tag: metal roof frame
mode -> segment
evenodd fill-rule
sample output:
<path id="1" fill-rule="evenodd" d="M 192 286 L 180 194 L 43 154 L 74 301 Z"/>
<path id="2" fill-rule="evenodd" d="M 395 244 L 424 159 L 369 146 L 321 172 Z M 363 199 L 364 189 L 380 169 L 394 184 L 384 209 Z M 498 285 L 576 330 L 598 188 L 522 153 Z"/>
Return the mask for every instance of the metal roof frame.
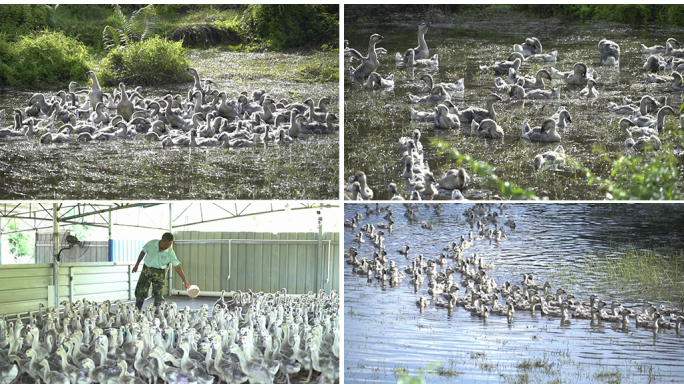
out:
<path id="1" fill-rule="evenodd" d="M 247 216 L 260 215 L 279 212 L 340 207 L 336 204 L 330 204 L 306 202 L 280 202 L 286 204 L 283 208 L 275 207 L 273 202 L 269 203 L 269 209 L 259 207 L 254 210 L 248 209 L 253 206 L 253 202 L 222 202 L 202 201 L 200 202 L 171 202 L 167 203 L 135 202 L 104 203 L 100 202 L 8 202 L 0 203 L 0 219 L 9 219 L 19 220 L 27 225 L 29 229 L 5 230 L 9 222 L 4 223 L 0 220 L 0 235 L 54 228 L 54 209 L 58 209 L 57 222 L 69 225 L 84 225 L 109 229 L 111 225 L 168 230 Z M 169 219 L 168 226 L 149 226 L 134 224 L 112 222 L 111 212 L 136 208 L 147 208 L 167 204 L 169 208 Z M 191 209 L 199 209 L 199 219 L 191 222 L 183 223 L 178 222 L 183 215 Z M 179 214 L 174 215 L 174 208 L 182 210 Z"/>

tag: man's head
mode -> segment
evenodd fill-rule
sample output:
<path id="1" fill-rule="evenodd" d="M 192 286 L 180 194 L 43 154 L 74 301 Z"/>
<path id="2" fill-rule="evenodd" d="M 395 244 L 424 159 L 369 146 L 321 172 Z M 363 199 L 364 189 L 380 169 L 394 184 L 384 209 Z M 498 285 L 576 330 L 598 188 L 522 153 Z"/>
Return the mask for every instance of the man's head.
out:
<path id="1" fill-rule="evenodd" d="M 159 249 L 163 251 L 167 249 L 172 246 L 174 240 L 174 236 L 171 232 L 167 232 L 163 234 L 161 239 L 159 243 Z"/>

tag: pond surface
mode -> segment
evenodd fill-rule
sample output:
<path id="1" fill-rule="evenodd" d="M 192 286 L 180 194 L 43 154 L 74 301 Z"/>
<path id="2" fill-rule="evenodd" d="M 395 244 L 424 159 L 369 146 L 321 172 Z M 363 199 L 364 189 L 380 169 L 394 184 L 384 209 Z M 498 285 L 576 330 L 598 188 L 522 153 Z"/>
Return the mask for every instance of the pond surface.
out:
<path id="1" fill-rule="evenodd" d="M 253 150 L 214 148 L 161 148 L 161 142 L 149 142 L 142 139 L 110 142 L 96 142 L 42 145 L 37 139 L 0 142 L 0 198 L 9 199 L 320 199 L 333 199 L 339 197 L 339 137 L 338 133 L 330 135 L 318 135 L 305 140 L 298 140 L 291 146 Z M 265 89 L 277 100 L 281 98 L 300 102 L 310 97 L 316 100 L 324 96 L 330 97 L 330 110 L 336 114 L 339 109 L 339 84 L 294 81 L 299 68 L 311 60 L 321 60 L 321 56 L 269 53 L 230 53 L 213 50 L 192 50 L 187 58 L 201 75 L 214 81 L 213 88 L 227 91 L 229 99 L 235 97 L 242 91 Z M 0 123 L 3 128 L 12 124 L 12 108 L 25 109 L 33 92 L 42 92 L 51 98 L 59 89 L 34 90 L 0 89 L 0 109 L 5 110 L 8 118 Z M 168 94 L 181 94 L 185 98 L 192 83 L 173 86 L 143 87 L 142 97 L 158 98 Z M 337 63 L 337 53 L 326 53 L 332 57 Z M 111 94 L 111 87 L 104 87 Z M 323 57 L 327 64 L 331 59 Z"/>
<path id="2" fill-rule="evenodd" d="M 377 46 L 386 48 L 389 54 L 381 56 L 378 71 L 384 78 L 394 73 L 396 86 L 390 91 L 368 91 L 358 82 L 353 82 L 345 70 L 345 179 L 357 171 L 364 171 L 378 199 L 388 199 L 387 184 L 396 183 L 401 193 L 405 183 L 401 179 L 400 152 L 396 145 L 400 137 L 407 136 L 416 128 L 420 129 L 425 159 L 436 178 L 459 165 L 440 154 L 430 140 L 437 136 L 462 153 L 493 166 L 493 171 L 501 180 L 513 182 L 538 196 L 556 200 L 594 200 L 606 197 L 593 186 L 588 185 L 584 174 L 573 170 L 568 166 L 534 172 L 529 165 L 535 156 L 562 145 L 567 155 L 600 176 L 607 176 L 610 168 L 603 156 L 609 153 L 611 160 L 623 155 L 634 156 L 633 152 L 625 149 L 617 122 L 624 116 L 610 112 L 606 106 L 611 101 L 622 105 L 625 97 L 636 100 L 647 94 L 668 97 L 668 103 L 677 111 L 682 101 L 682 92 L 673 92 L 668 84 L 647 84 L 642 68 L 647 56 L 640 53 L 640 42 L 648 45 L 663 44 L 669 36 L 683 36 L 684 29 L 667 29 L 650 26 L 646 29 L 635 29 L 626 25 L 604 22 L 569 24 L 557 19 L 541 20 L 509 11 L 490 8 L 495 15 L 448 16 L 433 22 L 426 35 L 430 55 L 439 54 L 439 70 L 432 73 L 436 82 L 455 82 L 461 78 L 465 78 L 465 91 L 452 95 L 452 101 L 460 110 L 473 106 L 486 108 L 485 98 L 493 91 L 495 77 L 492 72 L 482 73 L 478 67 L 507 59 L 514 44 L 522 44 L 527 37 L 538 37 L 543 47 L 543 53 L 558 51 L 557 63 L 524 64 L 519 73 L 534 76 L 539 69 L 553 67 L 569 72 L 576 62 L 584 62 L 595 71 L 598 81 L 599 98 L 590 101 L 578 98 L 583 85 L 567 85 L 557 79 L 550 85 L 561 88 L 561 100 L 511 101 L 508 95 L 502 95 L 504 100 L 494 104 L 498 123 L 506 133 L 503 140 L 482 139 L 471 136 L 469 124 L 462 125 L 460 130 L 434 131 L 431 124 L 411 122 L 410 107 L 422 111 L 433 111 L 435 106 L 410 104 L 408 94 L 418 94 L 424 86 L 420 78 L 425 71 L 395 68 L 394 54 L 417 46 L 417 26 L 422 21 L 413 14 L 392 14 L 391 20 L 383 22 L 345 21 L 345 37 L 351 46 L 366 55 L 369 36 L 376 32 L 385 37 Z M 521 139 L 521 126 L 526 121 L 537 127 L 559 109 L 562 105 L 570 112 L 572 124 L 559 130 L 561 143 L 536 143 Z M 621 47 L 620 67 L 600 67 L 597 44 L 603 37 L 616 41 Z M 484 180 L 475 177 L 464 197 L 474 199 L 491 197 L 494 193 L 484 189 Z M 681 161 L 684 157 L 680 141 L 675 141 L 675 154 Z M 669 117 L 666 126 L 679 127 L 679 119 Z M 675 140 L 668 132 L 660 136 L 664 144 Z M 360 62 L 346 59 L 343 67 L 357 66 Z M 472 169 L 465 168 L 472 175 Z"/>
<path id="3" fill-rule="evenodd" d="M 568 383 L 606 382 L 639 383 L 679 383 L 684 375 L 684 335 L 671 330 L 654 331 L 635 327 L 632 320 L 627 330 L 608 322 L 593 324 L 588 320 L 571 319 L 570 326 L 561 326 L 559 318 L 517 311 L 510 325 L 505 317 L 492 315 L 485 321 L 459 306 L 450 313 L 432 303 L 421 314 L 415 302 L 422 295 L 428 297 L 427 282 L 416 292 L 407 277 L 396 287 L 352 273 L 352 267 L 346 263 L 344 272 L 345 352 L 345 382 L 396 383 L 399 371 L 404 370 L 415 376 L 430 364 L 439 363 L 443 368 L 441 374 L 428 374 L 427 383 L 563 382 Z M 608 303 L 618 299 L 625 307 L 640 308 L 645 300 L 653 300 L 654 305 L 671 303 L 642 295 L 637 286 L 603 286 L 601 277 L 587 265 L 596 254 L 616 258 L 629 246 L 639 249 L 666 247 L 681 249 L 684 205 L 569 204 L 509 204 L 501 211 L 498 204 L 491 209 L 500 214 L 499 223 L 514 219 L 516 229 L 505 228 L 508 240 L 491 244 L 488 240 L 478 241 L 464 253 L 464 258 L 476 253 L 495 266 L 487 273 L 501 286 L 506 279 L 520 286 L 523 273 L 534 273 L 537 284 L 550 281 L 553 291 L 560 286 L 584 302 L 592 292 Z M 391 204 L 395 222 L 391 235 L 385 230 L 385 245 L 389 260 L 395 260 L 401 271 L 411 262 L 396 252 L 408 245 L 410 259 L 422 254 L 428 259 L 436 259 L 445 246 L 472 229 L 463 214 L 472 204 L 443 204 L 443 212 L 439 215 L 422 203 L 416 211 L 419 220 L 409 222 L 404 216 L 406 209 L 402 204 Z M 351 245 L 359 249 L 358 258 L 367 257 L 371 260 L 376 249 L 367 239 L 360 247 L 353 240 L 361 225 L 384 223 L 383 213 L 367 215 L 363 204 L 345 204 L 345 219 L 350 219 L 359 211 L 364 217 L 356 229 L 345 228 L 345 253 Z M 423 220 L 435 225 L 432 231 L 420 227 Z M 454 282 L 460 282 L 460 273 L 454 273 Z M 465 288 L 461 287 L 458 297 L 463 298 Z M 449 258 L 450 267 L 456 262 Z"/>

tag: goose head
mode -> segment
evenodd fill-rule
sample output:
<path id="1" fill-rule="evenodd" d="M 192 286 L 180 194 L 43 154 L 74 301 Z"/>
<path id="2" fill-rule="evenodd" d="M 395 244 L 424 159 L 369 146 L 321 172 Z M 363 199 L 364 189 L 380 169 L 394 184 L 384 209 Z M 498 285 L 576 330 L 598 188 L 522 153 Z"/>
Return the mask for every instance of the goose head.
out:
<path id="1" fill-rule="evenodd" d="M 372 34 L 370 38 L 370 42 L 374 44 L 378 43 L 384 39 L 385 38 L 381 35 L 377 34 Z"/>
<path id="2" fill-rule="evenodd" d="M 423 34 L 427 32 L 428 28 L 432 25 L 431 24 L 430 22 L 424 22 L 420 24 L 418 29 L 419 31 L 419 33 Z"/>

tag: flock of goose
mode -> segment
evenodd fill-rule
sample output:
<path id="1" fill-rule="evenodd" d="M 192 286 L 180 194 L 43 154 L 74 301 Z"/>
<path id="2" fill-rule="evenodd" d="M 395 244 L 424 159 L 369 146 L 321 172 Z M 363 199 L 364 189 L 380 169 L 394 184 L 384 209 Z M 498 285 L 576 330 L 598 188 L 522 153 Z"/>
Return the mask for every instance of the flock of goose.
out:
<path id="1" fill-rule="evenodd" d="M 329 97 L 322 97 L 317 104 L 310 98 L 301 103 L 292 103 L 284 99 L 277 101 L 263 89 L 253 91 L 251 95 L 246 92 L 240 93 L 235 100 L 228 100 L 228 92 L 212 89 L 212 80 L 202 80 L 195 68 L 186 68 L 194 78 L 194 82 L 185 99 L 180 95 L 167 95 L 161 99 L 143 98 L 141 86 L 129 91 L 123 82 L 110 94 L 104 92 L 94 72 L 86 73 L 92 82 L 92 88 L 79 92 L 80 85 L 75 82 L 70 83 L 68 90 L 61 90 L 50 99 L 41 93 L 33 94 L 25 111 L 13 109 L 13 125 L 0 130 L 0 139 L 20 140 L 38 137 L 41 143 L 58 143 L 123 140 L 139 138 L 161 142 L 162 147 L 182 146 L 189 147 L 216 147 L 233 148 L 291 144 L 295 138 L 303 139 L 313 134 L 330 134 L 340 129 L 334 123 L 338 117 L 328 110 Z"/>
<path id="2" fill-rule="evenodd" d="M 425 83 L 419 96 L 409 94 L 409 103 L 414 104 L 424 103 L 434 105 L 434 111 L 423 112 L 410 108 L 411 121 L 430 123 L 434 130 L 469 128 L 470 135 L 490 139 L 503 139 L 507 131 L 498 124 L 494 105 L 505 100 L 499 94 L 508 94 L 511 99 L 534 99 L 539 100 L 560 99 L 560 87 L 549 89 L 545 80 L 573 85 L 587 85 L 577 96 L 586 100 L 596 99 L 599 95 L 595 71 L 582 62 L 576 63 L 571 71 L 564 72 L 552 67 L 539 70 L 532 76 L 522 74 L 523 65 L 529 63 L 554 64 L 559 56 L 557 51 L 547 54 L 542 51 L 542 45 L 538 38 L 527 38 L 523 44 L 515 44 L 509 58 L 487 66 L 480 66 L 481 71 L 505 77 L 495 77 L 494 90 L 485 100 L 486 108 L 475 106 L 460 110 L 452 101 L 454 94 L 462 96 L 465 89 L 463 78 L 453 83 L 435 83 L 431 73 L 439 70 L 438 54 L 431 57 L 425 37 L 431 23 L 422 23 L 418 28 L 418 47 L 409 49 L 405 55 L 395 54 L 396 68 L 410 67 L 422 70 L 419 79 Z M 677 109 L 667 105 L 667 98 L 644 95 L 636 101 L 625 99 L 622 106 L 611 101 L 606 108 L 613 113 L 628 115 L 619 122 L 625 147 L 641 151 L 648 149 L 658 150 L 663 146 L 658 136 L 668 115 L 678 116 Z M 411 137 L 401 137 L 397 143 L 401 151 L 401 172 L 406 185 L 404 191 L 414 199 L 418 197 L 433 198 L 433 185 L 444 186 L 435 179 L 423 157 L 422 145 L 418 142 L 421 132 L 416 129 Z M 680 44 L 671 37 L 664 46 L 642 47 L 642 53 L 649 55 L 642 70 L 653 72 L 646 76 L 646 82 L 669 83 L 675 92 L 684 89 L 681 73 L 684 68 L 684 49 L 674 49 Z M 380 65 L 379 58 L 388 51 L 377 46 L 385 37 L 374 33 L 369 40 L 368 54 L 364 56 L 354 49 L 345 46 L 345 56 L 363 61 L 355 68 L 350 66 L 349 73 L 355 81 L 365 81 L 365 88 L 371 90 L 388 90 L 394 88 L 394 74 L 384 78 L 376 71 Z M 565 107 L 561 105 L 555 114 L 548 117 L 538 126 L 532 126 L 526 120 L 519 131 L 523 140 L 551 143 L 561 142 L 560 131 L 573 121 Z M 540 170 L 564 163 L 566 159 L 565 149 L 559 144 L 555 149 L 538 154 L 529 162 L 532 169 Z M 620 66 L 620 46 L 613 41 L 604 39 L 598 43 L 599 63 L 606 66 Z M 438 191 L 457 199 L 463 199 L 460 192 L 467 182 L 455 189 Z M 347 189 L 350 199 L 353 188 L 350 182 Z M 654 74 L 663 71 L 672 71 L 670 75 Z M 361 199 L 366 199 L 362 194 L 355 194 Z M 390 198 L 401 195 L 390 193 Z M 451 170 L 446 174 L 456 172 L 463 170 Z"/>
<path id="3" fill-rule="evenodd" d="M 495 267 L 493 263 L 487 263 L 476 253 L 466 257 L 466 251 L 478 241 L 488 240 L 490 244 L 507 240 L 505 226 L 515 230 L 516 225 L 513 220 L 504 220 L 501 215 L 505 207 L 502 203 L 498 211 L 492 210 L 492 205 L 477 204 L 465 210 L 463 214 L 473 230 L 444 247 L 444 252 L 433 259 L 420 254 L 414 256 L 410 243 L 395 252 L 395 257 L 409 262 L 408 266 L 400 267 L 397 260 L 386 251 L 384 238 L 392 233 L 395 220 L 391 207 L 381 207 L 376 203 L 375 211 L 366 205 L 366 216 L 359 211 L 352 219 L 346 220 L 345 226 L 354 232 L 357 227 L 361 230 L 354 235 L 354 242 L 359 243 L 359 248 L 352 246 L 345 255 L 346 262 L 353 267 L 353 273 L 367 278 L 369 283 L 377 280 L 393 287 L 399 286 L 407 278 L 417 294 L 427 284 L 427 295 L 420 296 L 416 303 L 421 312 L 432 305 L 451 311 L 460 306 L 474 315 L 485 319 L 492 315 L 505 317 L 512 323 L 516 312 L 540 313 L 544 316 L 560 319 L 561 326 L 571 325 L 571 319 L 589 319 L 593 323 L 616 323 L 625 331 L 633 318 L 637 327 L 651 329 L 673 329 L 679 333 L 684 314 L 681 310 L 661 305 L 657 307 L 646 301 L 641 309 L 625 308 L 618 300 L 610 303 L 610 310 L 606 309 L 607 304 L 596 295 L 590 295 L 587 301 L 581 301 L 561 288 L 554 289 L 548 281 L 541 285 L 535 282 L 533 273 L 524 273 L 520 286 L 507 281 L 499 285 L 486 271 Z M 417 222 L 421 205 L 405 203 L 407 220 Z M 374 248 L 372 257 L 359 257 L 359 251 L 365 242 Z M 442 212 L 441 204 L 435 204 L 434 213 L 438 215 Z M 433 229 L 424 222 L 420 226 L 428 230 Z M 454 276 L 456 272 L 460 275 L 460 283 Z M 385 221 L 378 223 L 381 214 Z M 428 210 L 432 206 L 425 204 Z"/>
<path id="4" fill-rule="evenodd" d="M 85 300 L 73 303 L 63 302 L 59 308 L 52 307 L 29 314 L 28 319 L 0 319 L 0 383 L 22 382 L 25 377 L 47 384 L 142 384 L 163 381 L 169 384 L 256 383 L 290 382 L 290 376 L 308 372 L 307 383 L 315 370 L 320 373 L 319 382 L 335 382 L 339 377 L 339 296 L 334 291 L 327 295 L 324 291 L 293 297 L 283 290 L 274 294 L 236 292 L 231 300 L 218 299 L 211 310 L 205 305 L 196 313 L 187 308 L 178 311 L 176 303 L 164 304 L 158 308 L 151 306 L 139 312 L 133 304 L 116 303 L 115 313 L 109 301 L 99 304 Z"/>

